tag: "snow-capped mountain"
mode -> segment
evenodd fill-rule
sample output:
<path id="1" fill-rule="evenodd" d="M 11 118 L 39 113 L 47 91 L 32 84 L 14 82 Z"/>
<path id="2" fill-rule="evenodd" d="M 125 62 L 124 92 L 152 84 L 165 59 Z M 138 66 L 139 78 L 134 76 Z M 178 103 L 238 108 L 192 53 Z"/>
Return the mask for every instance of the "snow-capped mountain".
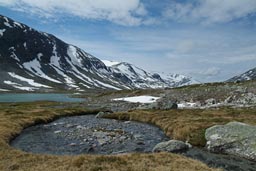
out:
<path id="1" fill-rule="evenodd" d="M 228 80 L 227 81 L 227 82 L 231 82 L 244 81 L 252 80 L 256 80 L 256 68 L 252 69 L 240 75 L 234 77 Z"/>
<path id="2" fill-rule="evenodd" d="M 81 49 L 73 45 L 68 44 L 50 34 L 38 31 L 4 16 L 0 16 L 0 91 L 16 90 L 35 91 L 71 90 L 82 91 L 86 89 L 114 89 L 118 90 L 122 89 L 143 88 L 147 88 L 166 87 L 165 80 L 162 80 L 160 76 L 156 74 L 150 74 L 138 68 L 126 63 L 116 63 L 113 68 L 106 66 L 102 61 L 91 55 L 85 52 Z"/>
<path id="3" fill-rule="evenodd" d="M 154 88 L 173 87 L 177 87 L 187 85 L 200 83 L 191 78 L 183 75 L 175 74 L 168 74 L 160 73 L 162 74 L 152 73 L 148 72 L 132 64 L 131 64 L 124 62 L 117 62 L 105 60 L 101 61 L 104 62 L 106 66 L 110 67 L 115 73 L 121 73 L 131 80 L 131 84 L 133 87 L 140 88 Z"/>

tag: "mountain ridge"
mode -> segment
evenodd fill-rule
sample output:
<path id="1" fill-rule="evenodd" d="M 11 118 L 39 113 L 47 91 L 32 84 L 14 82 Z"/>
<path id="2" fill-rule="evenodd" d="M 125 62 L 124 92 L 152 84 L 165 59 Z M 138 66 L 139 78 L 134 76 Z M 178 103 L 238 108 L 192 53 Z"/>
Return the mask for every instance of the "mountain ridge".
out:
<path id="1" fill-rule="evenodd" d="M 254 68 L 249 70 L 239 75 L 233 77 L 227 80 L 227 82 L 234 82 L 243 81 L 256 80 L 256 67 Z"/>
<path id="2" fill-rule="evenodd" d="M 107 66 L 99 59 L 87 53 L 78 47 L 64 42 L 53 35 L 44 32 L 38 31 L 24 24 L 15 21 L 7 17 L 0 15 L 0 60 L 2 61 L 0 64 L 0 90 L 44 91 L 52 91 L 57 89 L 64 90 L 84 91 L 86 89 L 112 89 L 119 90 L 123 89 L 150 88 L 158 88 L 169 87 L 169 84 L 163 84 L 164 81 L 159 78 L 158 75 L 151 75 L 145 71 L 130 64 L 126 63 L 119 63 L 119 69 L 123 65 L 131 70 L 137 70 L 133 74 L 140 75 L 136 72 L 141 72 L 148 76 L 143 79 L 135 80 L 131 76 L 129 72 L 123 73 L 125 72 L 118 71 L 118 67 L 113 67 Z M 151 82 L 145 82 L 149 79 L 152 79 Z"/>

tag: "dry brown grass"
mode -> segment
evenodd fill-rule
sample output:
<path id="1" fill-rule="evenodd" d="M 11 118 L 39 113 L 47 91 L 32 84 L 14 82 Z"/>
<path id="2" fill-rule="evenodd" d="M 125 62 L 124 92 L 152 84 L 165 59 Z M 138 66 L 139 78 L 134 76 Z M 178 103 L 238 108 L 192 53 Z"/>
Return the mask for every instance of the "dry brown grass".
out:
<path id="1" fill-rule="evenodd" d="M 166 171 L 214 171 L 200 162 L 178 155 L 169 153 L 145 154 L 130 154 L 114 156 L 89 155 L 69 156 L 37 155 L 24 152 L 13 148 L 9 146 L 9 142 L 13 137 L 21 132 L 24 128 L 38 123 L 47 122 L 62 116 L 73 115 L 78 115 L 90 113 L 95 113 L 95 111 L 88 111 L 84 109 L 71 108 L 67 109 L 67 108 L 62 109 L 54 107 L 61 105 L 57 103 L 41 102 L 35 103 L 5 104 L 0 104 L 0 171 L 7 171 L 15 170 L 26 171 L 95 171 L 108 170 L 115 171 L 119 170 L 128 171 L 145 171 L 149 170 Z M 160 120 L 155 119 L 154 123 L 160 124 L 165 120 L 163 115 L 163 119 L 159 118 Z M 152 115 L 147 112 L 142 112 L 144 116 Z M 133 116 L 131 112 L 130 114 L 120 115 L 121 116 Z M 134 118 L 139 120 L 139 116 L 134 114 Z M 166 126 L 165 129 L 169 130 L 170 127 Z M 146 119 L 143 121 L 150 121 Z"/>
<path id="2" fill-rule="evenodd" d="M 240 109 L 226 108 L 222 108 L 220 109 L 207 109 L 203 110 L 199 109 L 175 110 L 163 111 L 155 110 L 133 111 L 128 112 L 124 113 L 117 113 L 105 116 L 108 118 L 123 120 L 134 120 L 149 123 L 156 125 L 162 129 L 166 134 L 168 136 L 172 138 L 184 141 L 188 140 L 192 144 L 198 146 L 205 146 L 205 139 L 204 137 L 205 129 L 214 125 L 219 124 L 223 124 L 227 123 L 231 121 L 238 121 L 250 124 L 256 125 L 256 108 L 244 108 Z"/>

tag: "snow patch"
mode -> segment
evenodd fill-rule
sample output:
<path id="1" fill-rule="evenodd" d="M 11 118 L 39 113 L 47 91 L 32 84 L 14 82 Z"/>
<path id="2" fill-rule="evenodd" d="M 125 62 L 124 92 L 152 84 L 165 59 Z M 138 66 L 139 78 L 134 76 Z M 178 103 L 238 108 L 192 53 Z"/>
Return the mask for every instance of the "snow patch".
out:
<path id="1" fill-rule="evenodd" d="M 31 87 L 25 87 L 20 84 L 10 81 L 4 81 L 4 83 L 10 85 L 15 88 L 22 90 L 29 91 L 35 91 L 33 90 L 37 89 L 39 88 Z"/>
<path id="2" fill-rule="evenodd" d="M 117 101 L 125 101 L 133 103 L 152 103 L 156 102 L 156 100 L 160 99 L 160 97 L 148 96 L 133 96 L 133 97 L 117 98 L 112 100 Z"/>
<path id="3" fill-rule="evenodd" d="M 61 82 L 48 76 L 41 70 L 41 66 L 40 62 L 36 59 L 33 59 L 35 60 L 29 62 L 23 63 L 23 66 L 30 71 L 35 74 L 42 78 L 43 78 L 56 83 L 61 83 Z"/>
<path id="4" fill-rule="evenodd" d="M 178 108 L 192 108 L 197 107 L 197 103 L 186 102 L 178 104 Z"/>
<path id="5" fill-rule="evenodd" d="M 114 65 L 120 64 L 120 62 L 111 61 L 105 60 L 101 60 L 106 66 L 110 67 Z"/>
<path id="6" fill-rule="evenodd" d="M 25 49 L 27 49 L 27 45 L 25 41 L 23 44 L 23 45 Z"/>
<path id="7" fill-rule="evenodd" d="M 3 82 L 6 84 L 11 85 L 22 86 L 22 85 L 8 80 Z"/>
<path id="8" fill-rule="evenodd" d="M 38 83 L 37 84 L 34 80 L 22 77 L 22 76 L 17 75 L 14 73 L 8 72 L 8 74 L 12 77 L 28 83 L 29 84 L 35 87 L 40 87 L 49 88 L 53 88 L 49 86 L 48 86 Z"/>
<path id="9" fill-rule="evenodd" d="M 10 28 L 13 28 L 8 22 L 4 22 L 4 25 Z"/>
<path id="10" fill-rule="evenodd" d="M 40 61 L 41 61 L 41 57 L 43 57 L 43 54 L 42 53 L 38 53 L 37 56 Z"/>
<path id="11" fill-rule="evenodd" d="M 21 28 L 23 28 L 23 27 L 20 23 L 16 22 L 14 22 L 15 25 Z"/>
<path id="12" fill-rule="evenodd" d="M 95 80 L 96 83 L 101 85 L 107 88 L 115 89 L 116 90 L 121 90 L 121 89 L 111 85 L 101 82 L 97 80 Z"/>
<path id="13" fill-rule="evenodd" d="M 0 88 L 0 91 L 3 91 L 6 92 L 11 90 L 3 89 Z"/>
<path id="14" fill-rule="evenodd" d="M 7 30 L 5 29 L 0 29 L 0 37 L 2 37 L 4 32 Z"/>
<path id="15" fill-rule="evenodd" d="M 82 66 L 81 61 L 82 63 L 82 58 L 80 56 L 77 52 L 77 51 L 76 47 L 75 47 L 71 45 L 70 44 L 67 50 L 67 53 L 69 57 L 70 57 L 73 64 L 78 66 Z"/>

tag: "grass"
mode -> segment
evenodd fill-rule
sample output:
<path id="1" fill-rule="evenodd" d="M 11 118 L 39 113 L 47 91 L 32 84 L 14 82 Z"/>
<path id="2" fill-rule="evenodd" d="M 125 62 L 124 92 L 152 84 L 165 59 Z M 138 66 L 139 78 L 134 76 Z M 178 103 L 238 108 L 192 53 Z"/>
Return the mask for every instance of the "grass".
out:
<path id="1" fill-rule="evenodd" d="M 49 122 L 60 117 L 75 115 L 82 115 L 96 113 L 99 111 L 90 111 L 83 108 L 72 107 L 68 108 L 61 108 L 66 105 L 62 103 L 44 102 L 36 102 L 32 103 L 22 103 L 8 104 L 0 103 L 0 171 L 10 171 L 14 170 L 25 171 L 93 171 L 109 170 L 114 171 L 146 171 L 148 170 L 157 171 L 213 171 L 217 169 L 208 168 L 205 164 L 179 155 L 168 153 L 144 154 L 135 153 L 133 154 L 117 155 L 113 156 L 91 155 L 65 156 L 41 155 L 28 153 L 12 148 L 8 143 L 25 128 L 32 125 Z M 154 115 L 153 113 L 141 111 L 132 113 L 116 115 L 111 115 L 122 118 L 127 117 L 126 119 L 136 119 L 149 122 L 149 120 L 142 119 L 139 115 L 135 115 L 135 113 L 143 113 L 144 116 Z M 164 121 L 164 114 L 160 117 L 155 117 L 154 122 L 158 125 Z M 171 131 L 172 126 L 165 126 L 165 130 Z"/>
<path id="2" fill-rule="evenodd" d="M 132 120 L 144 122 L 156 125 L 162 129 L 166 134 L 168 136 L 174 139 L 185 141 L 189 141 L 192 145 L 199 146 L 205 146 L 206 141 L 204 137 L 205 130 L 209 127 L 218 124 L 225 124 L 231 121 L 238 121 L 250 124 L 256 125 L 256 108 L 243 108 L 239 109 L 229 108 L 222 108 L 220 109 L 191 109 L 162 111 L 158 110 L 147 110 L 133 111 L 122 113 L 115 113 L 105 116 L 108 118 L 123 120 Z"/>

